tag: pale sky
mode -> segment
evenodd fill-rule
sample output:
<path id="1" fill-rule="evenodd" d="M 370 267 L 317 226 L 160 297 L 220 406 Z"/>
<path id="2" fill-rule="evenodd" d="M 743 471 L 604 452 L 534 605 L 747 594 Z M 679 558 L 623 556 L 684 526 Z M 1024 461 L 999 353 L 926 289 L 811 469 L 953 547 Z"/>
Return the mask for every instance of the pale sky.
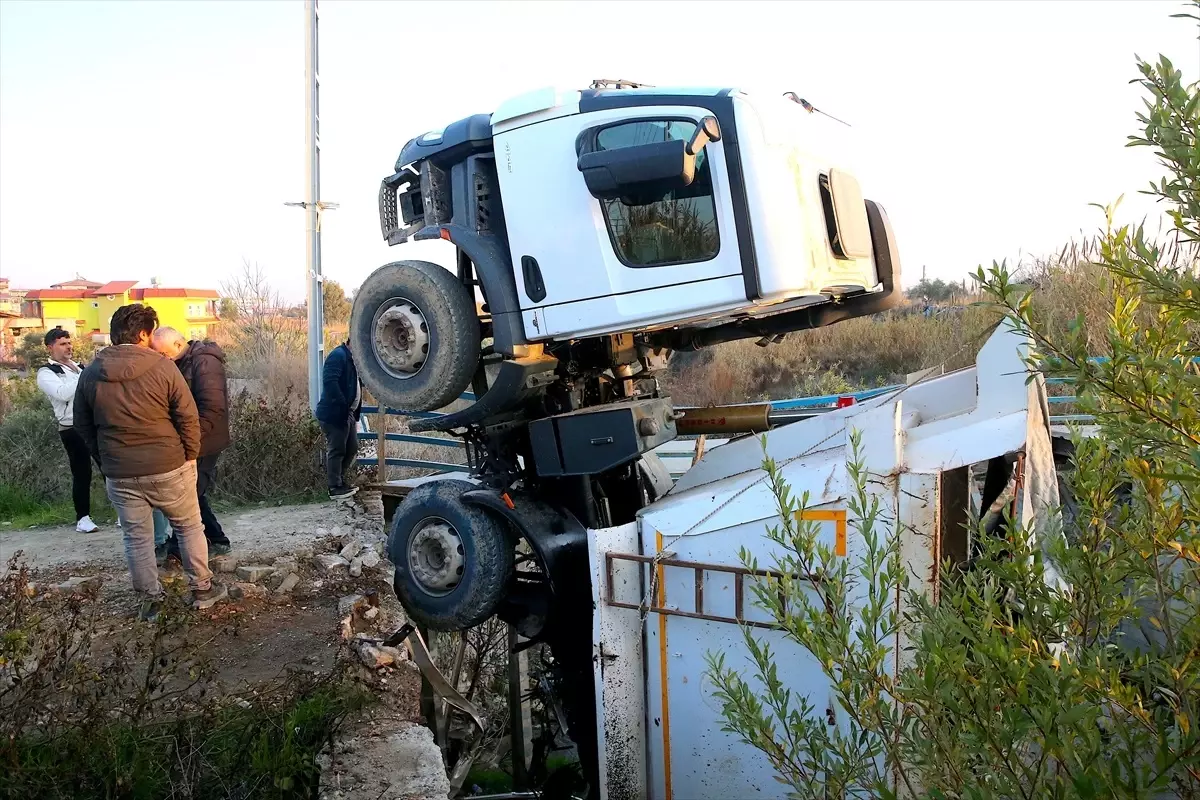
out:
<path id="1" fill-rule="evenodd" d="M 1125 192 L 1124 219 L 1158 213 L 1138 191 L 1160 173 L 1149 150 L 1125 148 L 1140 104 L 1134 58 L 1168 54 L 1192 81 L 1200 68 L 1200 44 L 1194 23 L 1168 17 L 1185 9 L 1179 0 L 855 2 L 422 2 L 323 0 L 321 7 L 322 198 L 342 204 L 323 218 L 324 273 L 351 289 L 380 264 L 414 256 L 447 262 L 441 243 L 387 247 L 380 235 L 375 196 L 405 140 L 468 115 L 489 112 L 507 97 L 547 85 L 584 89 L 594 78 L 626 78 L 656 85 L 724 85 L 780 93 L 791 90 L 853 125 L 864 193 L 888 208 L 899 242 L 907 285 L 927 266 L 929 276 L 958 280 L 980 263 L 1050 250 L 1102 220 L 1089 203 L 1107 203 Z M 94 280 L 136 279 L 214 288 L 246 259 L 258 262 L 289 301 L 304 297 L 304 213 L 282 203 L 304 199 L 304 9 L 301 0 L 208 0 L 204 2 L 0 0 L 0 275 L 27 289 L 81 275 Z"/>

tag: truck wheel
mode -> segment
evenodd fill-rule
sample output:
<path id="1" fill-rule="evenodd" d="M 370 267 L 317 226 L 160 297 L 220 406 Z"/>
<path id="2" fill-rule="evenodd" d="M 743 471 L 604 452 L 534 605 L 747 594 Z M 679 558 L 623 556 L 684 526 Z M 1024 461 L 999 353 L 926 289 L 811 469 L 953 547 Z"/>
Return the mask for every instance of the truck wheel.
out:
<path id="1" fill-rule="evenodd" d="M 423 261 L 400 261 L 383 266 L 370 275 L 355 294 L 348 337 L 361 381 L 381 404 L 404 411 L 417 412 L 442 408 L 454 401 L 470 384 L 480 357 L 480 328 L 472 293 L 448 269 Z"/>
<path id="2" fill-rule="evenodd" d="M 395 567 L 394 588 L 405 610 L 413 621 L 438 631 L 456 631 L 474 627 L 492 616 L 504 595 L 513 571 L 513 545 L 504 522 L 481 509 L 462 502 L 461 494 L 478 486 L 461 480 L 436 480 L 420 485 L 408 494 L 397 510 L 389 539 L 390 558 Z"/>

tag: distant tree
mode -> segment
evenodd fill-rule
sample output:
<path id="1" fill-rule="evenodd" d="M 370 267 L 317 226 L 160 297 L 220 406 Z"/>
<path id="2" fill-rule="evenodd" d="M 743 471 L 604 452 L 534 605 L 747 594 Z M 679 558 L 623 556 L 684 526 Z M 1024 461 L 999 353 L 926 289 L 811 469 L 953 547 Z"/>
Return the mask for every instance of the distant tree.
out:
<path id="1" fill-rule="evenodd" d="M 220 300 L 219 309 L 219 317 L 226 320 L 235 321 L 238 319 L 239 313 L 237 302 L 231 297 L 225 297 Z"/>
<path id="2" fill-rule="evenodd" d="M 922 279 L 919 283 L 907 290 L 907 297 L 912 300 L 917 300 L 927 303 L 945 302 L 951 300 L 959 292 L 959 287 L 952 283 L 948 283 L 940 279 Z"/>
<path id="3" fill-rule="evenodd" d="M 22 337 L 20 343 L 14 350 L 14 355 L 24 364 L 27 369 L 34 369 L 47 361 L 48 357 L 48 351 L 44 344 L 44 332 L 27 332 Z"/>
<path id="4" fill-rule="evenodd" d="M 323 284 L 323 309 L 325 321 L 342 323 L 348 321 L 351 313 L 351 304 L 344 290 L 337 281 L 325 280 Z"/>
<path id="5" fill-rule="evenodd" d="M 230 333 L 233 339 L 231 350 L 235 371 L 248 365 L 267 363 L 285 354 L 302 352 L 306 339 L 305 331 L 285 322 L 277 310 L 283 307 L 282 298 L 276 289 L 270 285 L 262 268 L 257 264 L 243 260 L 242 270 L 221 284 L 221 294 L 236 310 L 237 325 L 231 326 Z M 227 301 L 222 301 L 223 310 Z"/>

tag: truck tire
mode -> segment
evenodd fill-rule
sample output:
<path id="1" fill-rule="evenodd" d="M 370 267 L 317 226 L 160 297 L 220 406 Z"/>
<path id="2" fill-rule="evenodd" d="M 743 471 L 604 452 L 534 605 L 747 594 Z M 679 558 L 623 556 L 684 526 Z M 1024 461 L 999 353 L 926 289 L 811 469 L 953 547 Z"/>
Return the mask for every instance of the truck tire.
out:
<path id="1" fill-rule="evenodd" d="M 412 621 L 439 631 L 457 631 L 474 627 L 491 617 L 505 594 L 514 566 L 514 544 L 503 521 L 478 507 L 466 504 L 461 499 L 462 493 L 479 487 L 466 481 L 447 479 L 428 482 L 411 491 L 397 509 L 389 539 L 389 556 L 395 568 L 394 590 Z"/>
<path id="2" fill-rule="evenodd" d="M 445 407 L 459 397 L 471 383 L 480 357 L 480 328 L 472 293 L 447 268 L 425 261 L 400 261 L 384 265 L 369 276 L 362 284 L 354 298 L 348 337 L 361 381 L 380 404 L 406 412 L 425 412 Z"/>

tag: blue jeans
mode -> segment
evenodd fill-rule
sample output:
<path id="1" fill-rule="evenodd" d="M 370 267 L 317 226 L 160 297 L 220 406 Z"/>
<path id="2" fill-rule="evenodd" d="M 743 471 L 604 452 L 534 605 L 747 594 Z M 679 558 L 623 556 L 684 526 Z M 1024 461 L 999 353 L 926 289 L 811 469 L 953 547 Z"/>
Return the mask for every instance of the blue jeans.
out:
<path id="1" fill-rule="evenodd" d="M 154 507 L 153 511 L 154 533 L 154 542 L 156 548 L 160 547 L 165 544 L 170 531 L 170 527 L 166 517 L 160 509 Z"/>

